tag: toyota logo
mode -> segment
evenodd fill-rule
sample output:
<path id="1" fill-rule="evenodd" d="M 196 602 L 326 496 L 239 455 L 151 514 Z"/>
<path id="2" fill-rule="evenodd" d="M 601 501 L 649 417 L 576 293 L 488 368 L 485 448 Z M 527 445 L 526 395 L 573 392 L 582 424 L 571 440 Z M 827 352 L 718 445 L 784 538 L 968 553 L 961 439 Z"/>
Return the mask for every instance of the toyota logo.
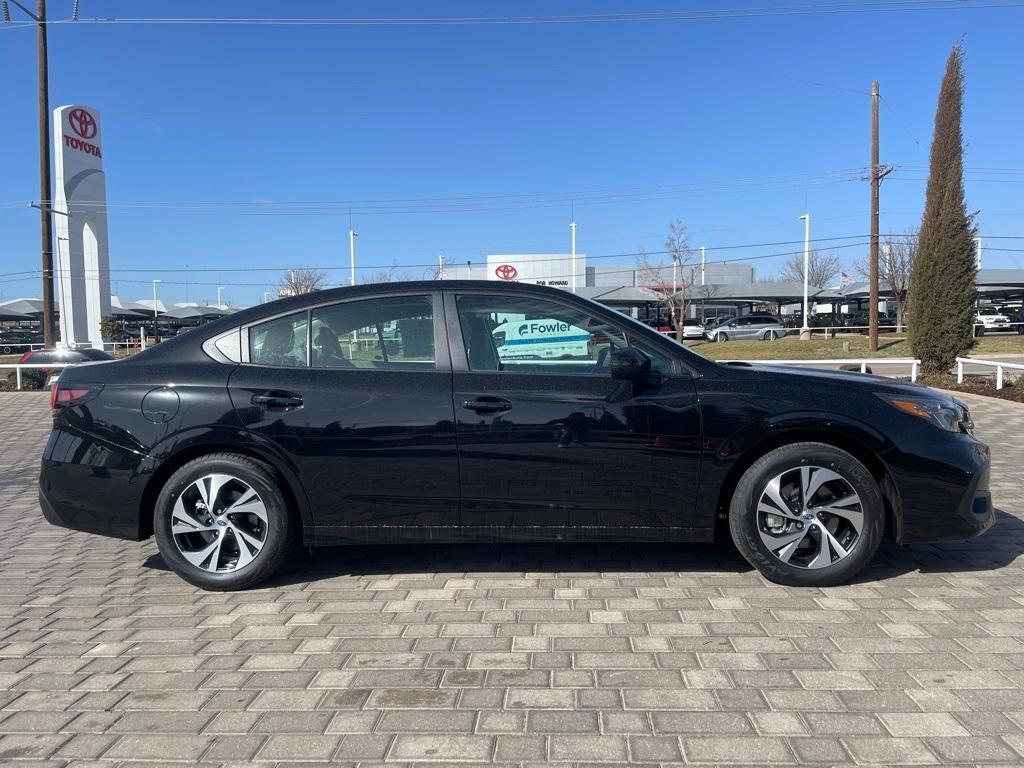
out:
<path id="1" fill-rule="evenodd" d="M 503 280 L 514 280 L 518 275 L 518 271 L 515 266 L 508 264 L 501 264 L 494 270 L 497 277 Z"/>
<path id="2" fill-rule="evenodd" d="M 68 122 L 72 129 L 83 139 L 91 139 L 97 134 L 97 123 L 95 118 L 87 111 L 81 108 L 76 108 L 71 111 L 68 116 Z"/>

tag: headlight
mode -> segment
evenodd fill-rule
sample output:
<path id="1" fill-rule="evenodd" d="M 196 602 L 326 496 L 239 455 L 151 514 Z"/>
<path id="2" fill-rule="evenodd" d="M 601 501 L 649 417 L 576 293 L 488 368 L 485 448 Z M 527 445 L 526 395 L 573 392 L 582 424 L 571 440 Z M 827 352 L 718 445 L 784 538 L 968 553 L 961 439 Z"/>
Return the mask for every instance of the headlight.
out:
<path id="1" fill-rule="evenodd" d="M 927 420 L 943 430 L 953 432 L 961 432 L 971 434 L 973 429 L 973 424 L 967 407 L 961 402 L 954 400 L 950 402 L 929 398 L 923 398 L 899 395 L 883 395 L 878 395 L 891 405 L 906 413 Z"/>

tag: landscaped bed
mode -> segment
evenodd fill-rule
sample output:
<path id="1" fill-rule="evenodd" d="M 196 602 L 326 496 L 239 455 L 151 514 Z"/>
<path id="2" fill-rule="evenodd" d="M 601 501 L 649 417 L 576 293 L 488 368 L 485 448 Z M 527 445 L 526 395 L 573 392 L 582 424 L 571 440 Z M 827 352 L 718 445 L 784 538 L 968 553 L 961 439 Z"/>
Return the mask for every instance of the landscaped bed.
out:
<path id="1" fill-rule="evenodd" d="M 796 334 L 776 341 L 740 340 L 717 343 L 708 341 L 687 343 L 688 347 L 707 358 L 716 360 L 825 359 L 904 357 L 913 357 L 906 335 L 884 334 L 879 338 L 879 348 L 876 354 L 868 351 L 868 337 L 857 334 L 847 334 L 834 339 L 815 338 L 807 341 L 801 341 Z M 1013 354 L 1024 354 L 1024 336 L 1012 334 L 979 337 L 969 354 L 976 357 Z M 849 343 L 849 351 L 844 351 L 844 343 Z"/>
<path id="2" fill-rule="evenodd" d="M 920 377 L 917 382 L 930 387 L 952 391 L 997 398 L 1016 402 L 1024 403 L 1024 376 L 1020 377 L 1014 383 L 1006 382 L 1002 389 L 996 389 L 993 377 L 967 375 L 962 383 L 958 383 L 955 375 L 947 374 L 945 375 L 931 375 Z"/>

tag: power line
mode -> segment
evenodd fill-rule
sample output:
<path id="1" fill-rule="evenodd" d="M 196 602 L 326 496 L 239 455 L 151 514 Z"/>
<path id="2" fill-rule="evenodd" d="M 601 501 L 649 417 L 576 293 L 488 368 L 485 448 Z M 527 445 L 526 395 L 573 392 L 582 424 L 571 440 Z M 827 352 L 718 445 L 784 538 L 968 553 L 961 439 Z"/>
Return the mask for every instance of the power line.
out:
<path id="1" fill-rule="evenodd" d="M 712 259 L 709 263 L 720 264 L 753 261 L 800 254 L 802 250 L 755 255 L 743 257 Z M 363 271 L 373 270 L 410 269 L 436 269 L 436 262 L 401 265 L 390 264 L 384 265 L 363 265 L 356 268 Z M 632 252 L 588 256 L 587 260 L 636 257 L 642 255 L 666 255 L 672 252 L 667 250 Z M 265 271 L 284 272 L 289 268 L 251 268 L 242 268 L 199 270 L 186 270 L 188 271 L 247 272 Z M 110 269 L 111 273 L 132 272 L 144 272 L 148 274 L 166 272 L 173 273 L 186 271 L 180 268 L 164 270 L 158 268 L 140 269 Z M 224 285 L 223 281 L 209 282 L 164 280 L 162 284 L 175 285 L 196 285 L 209 286 Z M 327 266 L 308 266 L 304 268 L 328 271 L 348 271 L 347 267 L 340 267 L 332 264 Z M 829 247 L 834 250 L 867 245 L 866 241 L 833 245 Z M 259 282 L 231 282 L 233 286 L 245 287 L 266 286 L 267 281 Z M 124 283 L 150 284 L 152 280 L 119 278 L 115 282 Z M 66 279 L 97 280 L 96 275 L 84 275 L 66 276 Z M 623 270 L 609 270 L 602 274 L 628 273 L 635 271 L 636 267 L 624 267 Z M 34 277 L 21 277 L 12 279 L 0 280 L 0 283 L 23 282 Z M 655 269 L 671 269 L 672 263 L 650 265 Z M 572 275 L 568 273 L 563 275 L 549 275 L 548 278 L 568 278 Z M 571 261 L 571 257 L 561 257 L 549 261 Z M 460 269 L 455 265 L 448 265 L 452 269 Z"/>
<path id="2" fill-rule="evenodd" d="M 52 19 L 48 24 L 97 25 L 202 25 L 265 26 L 343 26 L 347 27 L 418 26 L 503 26 L 585 24 L 606 24 L 669 21 L 708 21 L 791 16 L 824 16 L 863 13 L 893 13 L 956 10 L 1000 9 L 1021 7 L 1024 3 L 1016 2 L 957 0 L 900 0 L 895 2 L 855 2 L 727 9 L 722 8 L 702 10 L 506 16 L 392 17 L 303 18 L 293 17 L 274 18 L 190 17 L 147 17 Z M 15 22 L 8 27 L 25 26 L 24 22 Z"/>

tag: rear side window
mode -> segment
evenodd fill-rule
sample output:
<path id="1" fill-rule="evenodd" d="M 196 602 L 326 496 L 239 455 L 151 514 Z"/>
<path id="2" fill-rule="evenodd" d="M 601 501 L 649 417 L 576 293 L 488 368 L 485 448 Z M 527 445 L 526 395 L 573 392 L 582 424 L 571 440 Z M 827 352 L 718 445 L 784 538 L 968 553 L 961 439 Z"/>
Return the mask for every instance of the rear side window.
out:
<path id="1" fill-rule="evenodd" d="M 435 356 L 433 325 L 433 300 L 428 294 L 350 301 L 316 309 L 312 313 L 312 366 L 320 368 L 354 368 L 400 370 L 434 370 Z"/>
<path id="2" fill-rule="evenodd" d="M 249 359 L 252 364 L 285 367 L 307 367 L 306 343 L 307 339 L 307 313 L 303 311 L 250 327 L 249 332 Z"/>

